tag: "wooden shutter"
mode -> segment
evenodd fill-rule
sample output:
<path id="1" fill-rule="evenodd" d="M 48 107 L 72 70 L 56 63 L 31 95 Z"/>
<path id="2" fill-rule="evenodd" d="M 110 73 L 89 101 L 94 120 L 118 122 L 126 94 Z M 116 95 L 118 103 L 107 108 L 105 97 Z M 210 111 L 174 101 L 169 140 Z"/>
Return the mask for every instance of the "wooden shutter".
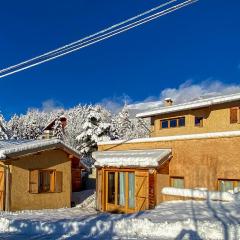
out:
<path id="1" fill-rule="evenodd" d="M 140 211 L 145 210 L 149 208 L 149 189 L 148 176 L 148 172 L 138 171 L 136 171 L 135 174 L 135 195 L 136 211 Z"/>
<path id="2" fill-rule="evenodd" d="M 231 108 L 230 111 L 230 123 L 232 124 L 233 123 L 237 123 L 238 121 L 238 108 Z"/>
<path id="3" fill-rule="evenodd" d="M 4 193 L 5 189 L 4 178 L 4 172 L 2 171 L 0 171 L 0 210 L 4 210 Z"/>
<path id="4" fill-rule="evenodd" d="M 30 170 L 29 175 L 29 192 L 32 193 L 38 193 L 39 191 L 39 171 L 37 170 Z"/>
<path id="5" fill-rule="evenodd" d="M 59 193 L 62 192 L 63 179 L 63 175 L 62 172 L 58 171 L 56 171 L 55 176 L 55 192 Z"/>

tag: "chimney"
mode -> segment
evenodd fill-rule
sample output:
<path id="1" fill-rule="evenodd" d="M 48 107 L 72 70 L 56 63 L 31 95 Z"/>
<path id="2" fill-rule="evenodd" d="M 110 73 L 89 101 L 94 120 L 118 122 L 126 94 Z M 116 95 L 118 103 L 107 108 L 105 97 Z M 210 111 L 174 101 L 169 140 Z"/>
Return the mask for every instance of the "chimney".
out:
<path id="1" fill-rule="evenodd" d="M 173 104 L 173 100 L 170 98 L 165 98 L 164 101 L 164 106 L 166 107 L 174 105 Z"/>

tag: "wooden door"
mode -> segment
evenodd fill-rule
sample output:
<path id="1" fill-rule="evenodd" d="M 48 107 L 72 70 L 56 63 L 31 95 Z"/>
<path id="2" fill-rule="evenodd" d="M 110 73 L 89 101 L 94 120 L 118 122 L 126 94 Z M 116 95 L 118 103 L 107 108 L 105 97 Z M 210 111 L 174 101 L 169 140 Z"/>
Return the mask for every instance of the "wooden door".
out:
<path id="1" fill-rule="evenodd" d="M 0 210 L 4 210 L 4 191 L 5 189 L 4 185 L 5 187 L 4 178 L 4 171 L 0 171 Z"/>
<path id="2" fill-rule="evenodd" d="M 149 189 L 148 176 L 148 172 L 146 171 L 136 171 L 135 174 L 135 194 L 136 202 L 135 200 L 136 206 L 136 211 L 140 211 L 145 210 L 149 208 Z"/>
<path id="3" fill-rule="evenodd" d="M 81 189 L 81 169 L 76 169 L 72 168 L 72 192 L 79 192 Z"/>

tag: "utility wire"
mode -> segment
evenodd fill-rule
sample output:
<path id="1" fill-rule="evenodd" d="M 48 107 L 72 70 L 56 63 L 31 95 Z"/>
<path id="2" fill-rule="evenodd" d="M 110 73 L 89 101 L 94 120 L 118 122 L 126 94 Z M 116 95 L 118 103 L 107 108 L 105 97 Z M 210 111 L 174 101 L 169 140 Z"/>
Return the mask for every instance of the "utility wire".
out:
<path id="1" fill-rule="evenodd" d="M 145 15 L 150 12 L 155 11 L 161 7 L 161 8 L 176 1 L 177 0 L 173 0 L 168 2 L 146 12 L 138 15 L 135 17 L 129 19 L 99 32 L 91 35 L 73 43 L 64 46 L 55 50 L 39 56 L 10 67 L 0 70 L 0 78 L 13 74 L 49 61 L 65 55 L 96 43 L 112 37 L 121 33 L 129 30 L 145 23 L 155 20 L 155 19 L 189 5 L 194 3 L 199 0 L 188 0 L 156 13 L 142 19 L 126 25 L 122 27 L 116 29 L 109 32 L 106 32 L 117 27 L 125 24 L 140 17 Z"/>
<path id="2" fill-rule="evenodd" d="M 126 20 L 120 23 L 114 25 L 98 32 L 94 34 L 92 34 L 79 40 L 63 46 L 54 50 L 41 55 L 28 60 L 20 63 L 16 65 L 0 70 L 0 73 L 2 73 L 20 66 L 22 65 L 30 62 L 42 58 L 40 57 L 44 57 L 50 54 L 58 53 L 58 51 L 64 50 L 69 47 L 74 47 L 74 45 L 81 43 L 84 41 L 97 36 L 115 28 L 123 25 L 127 23 L 137 19 L 148 14 L 166 6 L 172 3 L 178 1 L 176 0 L 172 0 L 168 2 L 160 5 L 145 12 L 136 16 Z"/>

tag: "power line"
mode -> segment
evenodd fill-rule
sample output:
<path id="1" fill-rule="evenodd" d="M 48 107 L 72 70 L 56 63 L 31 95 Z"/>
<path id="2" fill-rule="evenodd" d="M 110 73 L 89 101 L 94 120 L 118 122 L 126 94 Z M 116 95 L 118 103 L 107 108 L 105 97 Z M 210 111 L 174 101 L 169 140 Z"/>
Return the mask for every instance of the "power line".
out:
<path id="1" fill-rule="evenodd" d="M 39 56 L 9 67 L 4 69 L 0 70 L 0 78 L 2 78 L 24 70 L 41 64 L 52 60 L 70 53 L 81 49 L 96 43 L 112 37 L 121 33 L 129 30 L 145 23 L 155 20 L 155 19 L 170 13 L 179 9 L 185 7 L 198 1 L 199 0 L 188 0 L 151 15 L 136 21 L 133 21 L 152 12 L 164 7 L 176 1 L 177 0 L 173 0 L 166 3 L 159 5 L 159 6 L 145 12 L 134 17 L 112 26 L 96 33 L 88 36 L 75 42 L 66 45 L 62 47 Z M 130 24 L 123 25 L 127 23 Z"/>
<path id="2" fill-rule="evenodd" d="M 148 14 L 172 3 L 178 1 L 176 0 L 172 0 L 168 2 L 160 5 L 145 12 L 136 16 L 119 23 L 107 28 L 90 35 L 79 40 L 63 46 L 54 50 L 38 56 L 28 60 L 20 63 L 16 65 L 6 68 L 0 71 L 0 73 L 2 73 L 12 69 L 16 67 L 18 67 L 22 65 L 41 58 L 42 57 L 44 57 L 50 54 L 54 54 L 57 53 L 62 50 L 65 50 L 70 47 L 74 47 L 74 45 L 81 43 L 84 41 L 97 36 L 98 35 L 102 34 L 115 28 L 123 25 L 134 20 L 138 19 L 138 18 Z"/>

